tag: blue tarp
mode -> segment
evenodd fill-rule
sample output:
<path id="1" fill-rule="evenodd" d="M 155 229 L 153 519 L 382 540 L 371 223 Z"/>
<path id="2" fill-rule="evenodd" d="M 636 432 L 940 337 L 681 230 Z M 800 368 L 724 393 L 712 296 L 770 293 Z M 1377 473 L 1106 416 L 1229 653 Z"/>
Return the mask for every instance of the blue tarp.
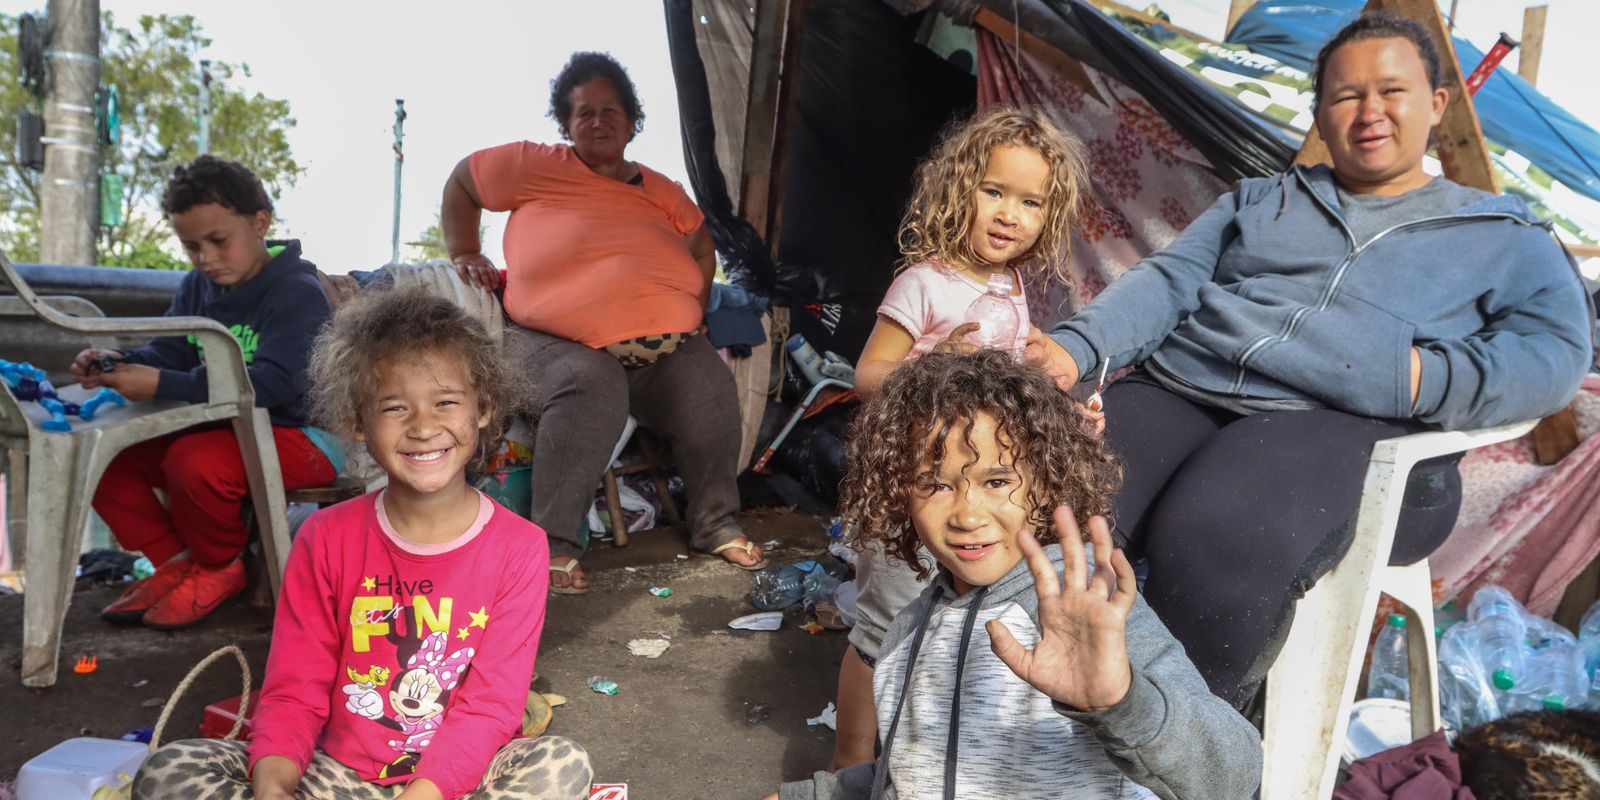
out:
<path id="1" fill-rule="evenodd" d="M 1500 68 L 1472 99 L 1487 139 L 1520 154 L 1576 192 L 1600 202 L 1600 133 L 1561 108 L 1516 74 Z M 1365 0 L 1260 0 L 1240 19 L 1227 41 L 1309 72 L 1319 49 L 1366 5 Z M 1460 37 L 1454 37 L 1454 46 L 1464 75 L 1472 72 L 1485 53 Z"/>

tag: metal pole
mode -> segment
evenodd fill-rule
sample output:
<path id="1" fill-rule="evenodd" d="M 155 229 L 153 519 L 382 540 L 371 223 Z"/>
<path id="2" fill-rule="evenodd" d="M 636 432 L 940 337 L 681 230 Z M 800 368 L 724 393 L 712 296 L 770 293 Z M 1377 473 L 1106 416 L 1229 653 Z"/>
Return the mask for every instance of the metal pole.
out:
<path id="1" fill-rule="evenodd" d="M 95 93 L 100 79 L 99 40 L 99 0 L 50 0 L 48 7 L 48 45 L 45 53 L 49 67 L 49 87 L 45 100 L 44 171 L 42 184 L 40 257 L 44 263 L 93 265 L 96 261 L 96 241 L 99 208 L 97 176 L 100 154 L 95 116 Z"/>
<path id="2" fill-rule="evenodd" d="M 1459 0 L 1451 0 L 1448 24 L 1448 30 L 1452 32 L 1456 26 L 1457 22 L 1457 13 Z"/>
<path id="3" fill-rule="evenodd" d="M 400 222 L 402 201 L 403 139 L 403 124 L 407 116 L 403 99 L 396 99 L 393 148 L 395 156 L 394 168 L 393 213 L 391 263 L 399 263 Z"/>
<path id="4" fill-rule="evenodd" d="M 210 61 L 203 59 L 199 61 L 200 71 L 200 96 L 198 146 L 198 153 L 202 155 L 210 152 L 210 98 L 209 85 L 211 81 L 209 70 Z"/>

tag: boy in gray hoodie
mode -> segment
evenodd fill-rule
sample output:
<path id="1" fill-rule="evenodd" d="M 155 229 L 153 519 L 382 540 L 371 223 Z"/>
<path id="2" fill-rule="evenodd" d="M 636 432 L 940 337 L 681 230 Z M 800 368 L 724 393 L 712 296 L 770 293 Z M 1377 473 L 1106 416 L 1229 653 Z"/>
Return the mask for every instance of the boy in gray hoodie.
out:
<path id="1" fill-rule="evenodd" d="M 1256 729 L 1212 693 L 1179 645 L 1139 597 L 1130 564 L 1112 543 L 1104 515 L 1120 471 L 1081 409 L 1044 374 L 995 350 L 968 355 L 932 353 L 897 369 L 859 417 L 849 448 L 852 474 L 844 483 L 843 513 L 864 540 L 879 540 L 890 556 L 923 573 L 915 554 L 919 542 L 940 564 L 933 586 L 895 618 L 885 638 L 874 680 L 882 747 L 877 761 L 780 787 L 780 800 L 851 798 L 1166 798 L 1236 800 L 1249 797 L 1260 782 L 1261 748 Z M 1089 515 L 1087 547 L 1073 512 Z"/>

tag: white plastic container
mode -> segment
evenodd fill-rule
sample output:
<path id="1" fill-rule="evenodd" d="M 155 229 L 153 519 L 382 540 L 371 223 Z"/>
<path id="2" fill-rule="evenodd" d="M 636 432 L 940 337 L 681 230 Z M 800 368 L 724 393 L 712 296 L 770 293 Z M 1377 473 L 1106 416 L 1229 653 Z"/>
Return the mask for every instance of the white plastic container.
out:
<path id="1" fill-rule="evenodd" d="M 15 786 L 18 800 L 90 800 L 95 791 L 102 787 L 119 788 L 132 779 L 149 753 L 146 743 L 85 737 L 65 740 L 25 763 L 18 774 Z"/>

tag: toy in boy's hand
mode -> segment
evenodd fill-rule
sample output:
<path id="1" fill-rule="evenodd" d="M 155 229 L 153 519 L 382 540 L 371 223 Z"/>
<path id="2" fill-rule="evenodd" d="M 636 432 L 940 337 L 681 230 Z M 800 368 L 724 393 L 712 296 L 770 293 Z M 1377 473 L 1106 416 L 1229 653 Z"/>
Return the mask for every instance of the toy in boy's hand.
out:
<path id="1" fill-rule="evenodd" d="M 1039 600 L 1039 641 L 1031 651 L 1020 644 L 1006 625 L 996 618 L 987 624 L 993 651 L 1020 678 L 1056 701 L 1080 711 L 1099 711 L 1122 702 L 1131 688 L 1132 676 L 1125 635 L 1127 620 L 1137 597 L 1136 578 L 1125 555 L 1113 546 L 1109 527 L 1103 517 L 1090 517 L 1090 538 L 1096 562 L 1092 577 L 1080 530 L 1070 509 L 1063 506 L 1054 511 L 1054 528 L 1065 558 L 1061 577 L 1029 529 L 1018 533 L 1018 543 L 1032 571 Z"/>
<path id="2" fill-rule="evenodd" d="M 90 358 L 88 362 L 90 369 L 95 373 L 108 373 L 113 372 L 116 366 L 122 359 L 107 353 L 103 352 Z"/>
<path id="3" fill-rule="evenodd" d="M 86 421 L 91 420 L 101 407 L 108 403 L 121 407 L 126 404 L 126 400 L 111 388 L 103 388 L 88 400 L 81 404 L 62 401 L 44 371 L 26 362 L 12 362 L 0 359 L 0 375 L 9 390 L 18 400 L 38 402 L 50 415 L 50 419 L 41 423 L 41 428 L 49 431 L 68 432 L 72 428 L 65 417 L 75 415 Z"/>

